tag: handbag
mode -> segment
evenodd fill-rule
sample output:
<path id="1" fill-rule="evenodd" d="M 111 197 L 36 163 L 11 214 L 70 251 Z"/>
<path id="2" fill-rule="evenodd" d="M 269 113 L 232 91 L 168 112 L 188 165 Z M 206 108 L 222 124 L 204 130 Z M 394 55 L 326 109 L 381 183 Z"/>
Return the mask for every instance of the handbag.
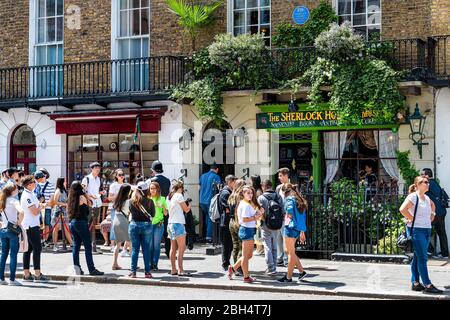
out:
<path id="1" fill-rule="evenodd" d="M 416 218 L 419 201 L 419 197 L 417 195 L 417 199 L 414 211 L 414 215 L 412 224 L 411 229 L 411 233 L 409 236 L 407 233 L 407 226 L 405 226 L 405 230 L 398 236 L 396 243 L 397 247 L 404 251 L 408 252 L 412 252 L 412 240 L 413 230 Z"/>
<path id="2" fill-rule="evenodd" d="M 7 216 L 6 212 L 4 212 L 4 215 L 7 221 L 7 231 L 8 231 L 18 236 L 19 235 L 22 233 L 21 227 L 17 224 L 12 224 L 14 223 L 9 222 L 9 220 Z"/>
<path id="3" fill-rule="evenodd" d="M 20 241 L 19 242 L 19 251 L 20 253 L 24 253 L 28 251 L 29 247 L 28 238 L 26 230 L 21 229 L 21 234 L 19 237 Z"/>

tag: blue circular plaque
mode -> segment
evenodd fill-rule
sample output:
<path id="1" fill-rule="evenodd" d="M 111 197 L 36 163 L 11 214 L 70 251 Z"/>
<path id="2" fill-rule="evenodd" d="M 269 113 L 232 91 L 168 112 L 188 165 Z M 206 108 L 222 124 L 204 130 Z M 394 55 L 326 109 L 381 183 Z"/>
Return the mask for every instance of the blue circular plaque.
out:
<path id="1" fill-rule="evenodd" d="M 293 20 L 296 24 L 301 25 L 305 24 L 308 20 L 310 15 L 309 9 L 307 7 L 303 6 L 299 6 L 294 9 L 292 17 Z"/>

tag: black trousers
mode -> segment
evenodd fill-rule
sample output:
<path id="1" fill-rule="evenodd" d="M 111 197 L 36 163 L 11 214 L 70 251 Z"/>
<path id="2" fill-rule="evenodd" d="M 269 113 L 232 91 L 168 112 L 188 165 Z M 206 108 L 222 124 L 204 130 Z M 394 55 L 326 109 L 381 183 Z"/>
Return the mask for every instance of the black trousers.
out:
<path id="1" fill-rule="evenodd" d="M 163 235 L 165 247 L 165 253 L 168 258 L 170 258 L 170 253 L 171 243 L 169 238 L 168 237 L 167 229 L 168 223 L 168 215 L 167 215 L 165 216 L 164 217 L 164 230 Z"/>
<path id="2" fill-rule="evenodd" d="M 222 267 L 227 269 L 230 264 L 230 261 L 233 249 L 233 243 L 230 231 L 228 226 L 226 226 L 220 228 L 221 239 L 222 247 Z"/>
<path id="3" fill-rule="evenodd" d="M 41 255 L 42 249 L 41 239 L 40 232 L 40 227 L 36 226 L 27 230 L 28 242 L 29 247 L 27 252 L 23 253 L 23 269 L 28 270 L 30 269 L 30 264 L 31 254 L 33 254 L 33 266 L 34 270 L 40 270 Z"/>
<path id="4" fill-rule="evenodd" d="M 441 252 L 442 256 L 447 257 L 449 256 L 448 243 L 448 241 L 445 228 L 445 216 L 440 216 L 436 215 L 434 220 L 432 224 L 435 230 L 437 236 L 439 237 L 440 247 Z"/>

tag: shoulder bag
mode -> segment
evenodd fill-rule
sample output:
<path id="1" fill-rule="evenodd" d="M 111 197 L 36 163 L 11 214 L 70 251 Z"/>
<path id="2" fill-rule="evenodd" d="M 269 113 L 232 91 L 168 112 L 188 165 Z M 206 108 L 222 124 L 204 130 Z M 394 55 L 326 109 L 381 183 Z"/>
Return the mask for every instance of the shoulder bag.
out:
<path id="1" fill-rule="evenodd" d="M 6 216 L 7 224 L 7 231 L 8 231 L 18 236 L 19 235 L 23 232 L 22 231 L 21 227 L 17 224 L 10 223 L 6 213 L 7 212 L 4 212 L 5 218 Z"/>
<path id="2" fill-rule="evenodd" d="M 407 226 L 405 226 L 405 230 L 398 236 L 396 243 L 397 247 L 406 252 L 412 252 L 412 240 L 413 230 L 417 214 L 417 212 L 419 201 L 419 196 L 417 196 L 417 199 L 414 211 L 414 215 L 412 224 L 411 229 L 411 233 L 409 236 L 407 233 Z"/>

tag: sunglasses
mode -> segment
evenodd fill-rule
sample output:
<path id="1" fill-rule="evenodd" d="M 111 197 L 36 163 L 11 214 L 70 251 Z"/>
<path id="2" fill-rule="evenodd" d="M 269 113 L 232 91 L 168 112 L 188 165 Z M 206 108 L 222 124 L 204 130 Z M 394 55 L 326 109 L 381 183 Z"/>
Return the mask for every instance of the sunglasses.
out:
<path id="1" fill-rule="evenodd" d="M 126 176 L 124 175 L 126 174 L 117 174 L 117 176 L 122 177 Z"/>

